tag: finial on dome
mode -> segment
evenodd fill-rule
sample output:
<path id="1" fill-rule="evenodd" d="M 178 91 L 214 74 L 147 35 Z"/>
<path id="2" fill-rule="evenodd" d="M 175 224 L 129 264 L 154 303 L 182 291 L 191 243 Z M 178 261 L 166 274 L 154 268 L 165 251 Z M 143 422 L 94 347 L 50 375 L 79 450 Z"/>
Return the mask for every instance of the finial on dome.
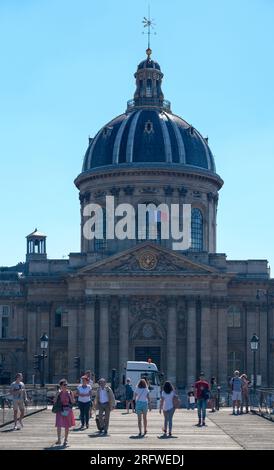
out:
<path id="1" fill-rule="evenodd" d="M 148 58 L 149 58 L 152 52 L 150 48 L 150 41 L 151 33 L 151 29 L 154 29 L 155 24 L 153 19 L 151 19 L 150 14 L 150 4 L 148 7 L 148 18 L 144 17 L 143 20 L 144 28 L 148 28 L 147 33 L 143 32 L 143 34 L 147 34 L 148 36 L 148 47 L 146 51 Z M 152 33 L 155 34 L 156 34 L 156 32 Z M 148 53 L 149 52 L 151 53 Z"/>

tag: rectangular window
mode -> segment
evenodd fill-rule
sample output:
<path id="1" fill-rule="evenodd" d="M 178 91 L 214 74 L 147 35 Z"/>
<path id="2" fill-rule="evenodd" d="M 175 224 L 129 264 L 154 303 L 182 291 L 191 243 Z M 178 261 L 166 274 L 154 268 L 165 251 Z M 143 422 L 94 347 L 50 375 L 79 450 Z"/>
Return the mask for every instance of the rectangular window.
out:
<path id="1" fill-rule="evenodd" d="M 5 306 L 0 306 L 0 338 L 4 339 L 9 337 L 9 320 L 10 310 L 10 306 L 4 305 Z"/>
<path id="2" fill-rule="evenodd" d="M 2 339 L 7 338 L 8 338 L 8 328 L 9 324 L 8 319 L 9 321 L 8 317 L 2 317 Z"/>

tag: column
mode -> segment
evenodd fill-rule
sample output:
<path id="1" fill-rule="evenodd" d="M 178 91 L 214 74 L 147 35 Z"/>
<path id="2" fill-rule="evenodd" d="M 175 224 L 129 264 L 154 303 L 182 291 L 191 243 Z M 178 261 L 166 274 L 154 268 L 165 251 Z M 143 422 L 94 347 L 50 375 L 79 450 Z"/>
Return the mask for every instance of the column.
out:
<path id="1" fill-rule="evenodd" d="M 267 325 L 267 315 L 266 304 L 260 305 L 259 326 L 259 363 L 257 373 L 259 375 L 261 375 L 262 385 L 264 386 L 268 386 L 267 381 Z M 269 359 L 270 361 L 270 356 Z"/>
<path id="2" fill-rule="evenodd" d="M 120 383 L 122 383 L 122 378 L 125 373 L 126 363 L 128 359 L 128 346 L 129 324 L 128 299 L 127 296 L 120 299 L 120 320 L 119 343 L 119 365 Z"/>
<path id="3" fill-rule="evenodd" d="M 169 300 L 168 307 L 168 313 L 167 336 L 167 379 L 175 385 L 176 383 L 176 362 L 177 356 L 176 358 L 177 352 L 176 341 L 177 337 L 176 333 L 177 323 L 176 298 Z"/>
<path id="4" fill-rule="evenodd" d="M 217 381 L 223 388 L 227 386 L 228 373 L 227 368 L 228 341 L 227 340 L 227 307 L 219 305 L 218 308 L 218 329 L 217 333 L 218 337 L 217 342 L 218 340 L 218 348 L 217 352 L 218 356 L 217 358 L 218 362 L 218 374 Z"/>
<path id="5" fill-rule="evenodd" d="M 36 352 L 36 339 L 37 341 L 36 332 L 37 328 L 36 324 L 37 320 L 37 312 L 35 307 L 31 306 L 27 311 L 27 361 L 28 365 L 27 370 L 27 377 L 25 377 L 25 382 L 32 383 L 32 375 L 34 368 L 33 369 L 34 356 L 36 353 L 40 354 L 40 344 L 38 349 Z M 39 378 L 39 372 L 35 370 L 35 375 Z"/>
<path id="6" fill-rule="evenodd" d="M 99 373 L 100 377 L 104 377 L 107 381 L 109 378 L 109 306 L 109 302 L 107 297 L 100 297 L 100 323 L 99 354 Z"/>
<path id="7" fill-rule="evenodd" d="M 195 301 L 189 301 L 187 311 L 187 384 L 188 390 L 192 386 L 197 379 L 196 366 L 196 305 Z"/>
<path id="8" fill-rule="evenodd" d="M 78 373 L 74 366 L 74 359 L 77 355 L 77 308 L 71 305 L 68 310 L 68 379 L 71 383 L 79 380 Z"/>
<path id="9" fill-rule="evenodd" d="M 274 353 L 274 344 L 273 340 L 274 336 L 273 324 L 274 316 L 273 301 L 272 299 L 270 303 L 269 301 L 269 336 L 271 339 L 271 341 L 268 347 L 269 347 L 269 351 L 270 357 L 269 356 L 270 364 L 269 363 L 270 372 L 269 376 L 270 382 L 270 386 L 274 388 L 274 361 L 273 363 L 274 356 L 273 351 Z"/>
<path id="10" fill-rule="evenodd" d="M 90 370 L 94 373 L 95 365 L 95 297 L 89 297 L 86 299 L 85 312 L 85 327 L 84 332 L 85 330 L 84 343 L 84 366 L 85 370 Z"/>
<path id="11" fill-rule="evenodd" d="M 210 380 L 211 376 L 211 329 L 210 324 L 211 320 L 210 313 L 210 305 L 208 300 L 203 300 L 201 307 L 201 369 L 204 373 L 207 380 Z"/>

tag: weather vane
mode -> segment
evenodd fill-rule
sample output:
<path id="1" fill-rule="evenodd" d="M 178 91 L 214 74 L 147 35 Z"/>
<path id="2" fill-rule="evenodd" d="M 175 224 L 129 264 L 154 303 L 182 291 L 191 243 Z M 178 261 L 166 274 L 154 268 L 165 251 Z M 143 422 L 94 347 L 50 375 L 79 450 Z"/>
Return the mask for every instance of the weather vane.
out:
<path id="1" fill-rule="evenodd" d="M 147 32 L 143 32 L 143 34 L 147 34 L 148 36 L 148 47 L 146 51 L 146 52 L 149 58 L 152 52 L 152 51 L 150 47 L 150 41 L 152 32 L 150 31 L 155 28 L 153 27 L 157 24 L 154 23 L 154 19 L 151 19 L 150 14 L 150 4 L 148 7 L 148 18 L 144 17 L 143 21 L 141 22 L 144 24 L 144 28 L 147 28 Z M 156 32 L 152 33 L 155 34 L 156 34 Z"/>

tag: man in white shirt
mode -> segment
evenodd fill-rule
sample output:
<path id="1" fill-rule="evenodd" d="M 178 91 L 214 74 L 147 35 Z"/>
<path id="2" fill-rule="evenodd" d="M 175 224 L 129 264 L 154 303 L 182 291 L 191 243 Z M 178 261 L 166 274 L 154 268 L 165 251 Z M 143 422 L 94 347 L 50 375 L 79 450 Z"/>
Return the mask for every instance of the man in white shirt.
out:
<path id="1" fill-rule="evenodd" d="M 104 378 L 101 378 L 98 383 L 99 383 L 99 387 L 96 394 L 96 398 L 95 405 L 99 412 L 100 433 L 107 434 L 109 425 L 110 412 L 114 409 L 115 405 L 115 398 L 112 389 L 106 385 L 106 382 Z M 102 418 L 104 413 L 104 419 Z"/>
<path id="2" fill-rule="evenodd" d="M 26 400 L 26 392 L 24 383 L 22 381 L 23 377 L 21 373 L 17 373 L 15 379 L 15 380 L 10 386 L 10 392 L 12 396 L 13 400 L 14 420 L 14 430 L 18 429 L 17 423 L 18 415 L 18 409 L 20 412 L 19 422 L 21 426 L 22 429 L 23 427 L 23 422 L 25 407 L 24 405 Z"/>

